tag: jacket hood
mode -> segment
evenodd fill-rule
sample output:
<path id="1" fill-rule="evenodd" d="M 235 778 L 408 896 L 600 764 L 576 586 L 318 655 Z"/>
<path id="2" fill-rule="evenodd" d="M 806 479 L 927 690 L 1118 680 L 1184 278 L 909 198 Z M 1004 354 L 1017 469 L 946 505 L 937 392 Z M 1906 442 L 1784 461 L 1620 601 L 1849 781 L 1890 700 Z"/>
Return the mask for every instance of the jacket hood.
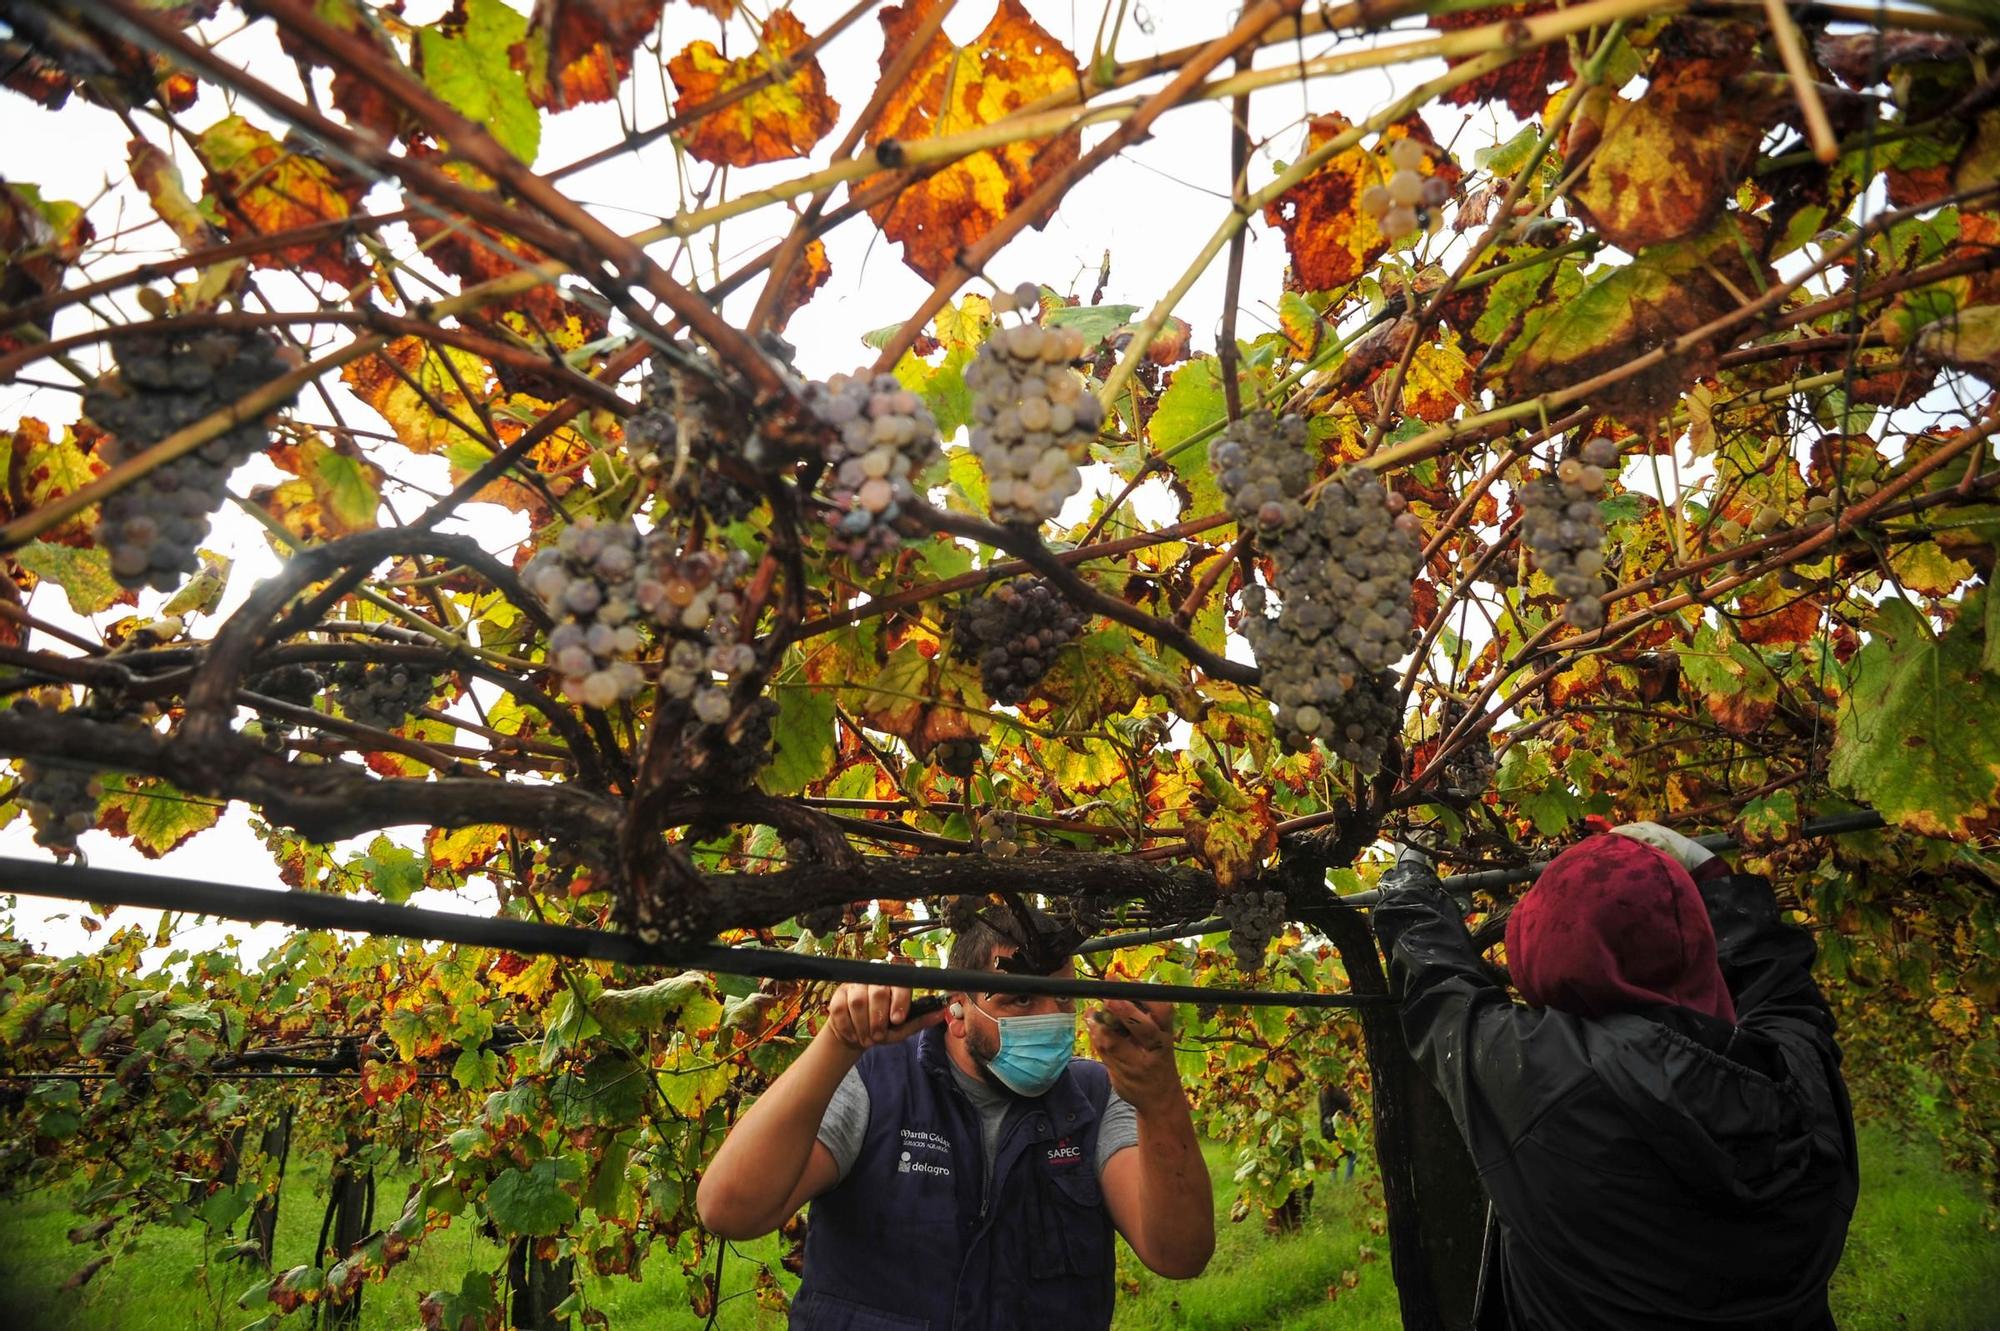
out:
<path id="1" fill-rule="evenodd" d="M 1622 1015 L 1603 1022 L 1596 1035 L 1623 1048 L 1606 1048 L 1592 1060 L 1601 1084 L 1627 1111 L 1653 1149 L 1691 1190 L 1705 1197 L 1730 1199 L 1747 1208 L 1769 1204 L 1788 1194 L 1813 1169 L 1814 1121 L 1810 1099 L 1775 1041 L 1685 1009 L 1666 1009 L 1651 1013 Z"/>

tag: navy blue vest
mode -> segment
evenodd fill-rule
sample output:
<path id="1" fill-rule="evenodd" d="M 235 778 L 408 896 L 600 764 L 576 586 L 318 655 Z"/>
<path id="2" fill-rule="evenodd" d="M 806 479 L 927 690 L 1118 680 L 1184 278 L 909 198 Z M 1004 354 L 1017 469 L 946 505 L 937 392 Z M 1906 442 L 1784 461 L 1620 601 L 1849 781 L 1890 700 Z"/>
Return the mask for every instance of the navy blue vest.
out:
<path id="1" fill-rule="evenodd" d="M 982 1195 L 984 1167 L 978 1113 L 953 1079 L 943 1031 L 933 1026 L 916 1039 L 868 1050 L 857 1065 L 870 1100 L 869 1126 L 858 1156 L 844 1180 L 811 1203 L 803 1279 L 789 1319 L 792 1331 L 1102 1331 L 1112 1318 L 1115 1253 L 1113 1231 L 1095 1169 L 1096 1144 L 1109 1089 L 1108 1073 L 1100 1063 L 1075 1058 L 1050 1092 L 1011 1107 L 1002 1125 L 990 1197 Z"/>

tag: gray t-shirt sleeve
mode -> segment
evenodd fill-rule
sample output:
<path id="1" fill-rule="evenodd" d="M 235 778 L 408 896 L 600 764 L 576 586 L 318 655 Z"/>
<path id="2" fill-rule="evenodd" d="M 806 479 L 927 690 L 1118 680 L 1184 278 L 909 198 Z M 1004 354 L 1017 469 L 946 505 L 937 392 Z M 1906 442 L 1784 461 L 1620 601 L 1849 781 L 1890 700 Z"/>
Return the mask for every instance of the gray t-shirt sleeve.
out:
<path id="1" fill-rule="evenodd" d="M 1138 1145 L 1136 1109 L 1112 1090 L 1108 1097 L 1097 1140 L 1095 1166 L 1100 1176 L 1106 1164 L 1119 1150 Z"/>
<path id="2" fill-rule="evenodd" d="M 851 1068 L 836 1088 L 817 1132 L 817 1139 L 825 1145 L 836 1162 L 838 1180 L 844 1180 L 858 1157 L 868 1126 L 870 1111 L 869 1095 L 857 1068 Z"/>

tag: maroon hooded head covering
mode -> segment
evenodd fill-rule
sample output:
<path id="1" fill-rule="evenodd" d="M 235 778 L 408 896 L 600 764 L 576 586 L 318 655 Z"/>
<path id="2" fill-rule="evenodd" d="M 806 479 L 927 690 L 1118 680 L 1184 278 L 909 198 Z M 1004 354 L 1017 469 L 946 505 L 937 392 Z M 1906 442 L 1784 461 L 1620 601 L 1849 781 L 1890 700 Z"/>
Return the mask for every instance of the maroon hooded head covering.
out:
<path id="1" fill-rule="evenodd" d="M 1656 1005 L 1679 1005 L 1734 1023 L 1735 1008 L 1717 961 L 1715 938 L 1705 905 L 1691 876 L 1679 863 L 1649 846 L 1621 835 L 1592 835 L 1555 858 L 1517 904 L 1508 920 L 1505 937 L 1510 974 L 1527 1003 L 1590 1018 Z"/>

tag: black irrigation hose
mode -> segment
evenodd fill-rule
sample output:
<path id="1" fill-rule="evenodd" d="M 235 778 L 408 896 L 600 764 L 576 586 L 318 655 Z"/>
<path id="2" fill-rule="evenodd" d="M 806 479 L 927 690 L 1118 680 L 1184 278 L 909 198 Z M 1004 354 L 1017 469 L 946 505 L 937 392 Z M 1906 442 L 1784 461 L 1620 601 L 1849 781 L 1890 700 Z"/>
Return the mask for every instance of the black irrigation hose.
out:
<path id="1" fill-rule="evenodd" d="M 1074 950 L 1080 955 L 1204 935 L 1229 929 L 1228 921 L 1220 916 L 1189 923 L 1088 939 Z M 1465 897 L 1476 891 L 1508 886 L 1537 878 L 1549 861 L 1539 860 L 1518 866 L 1456 875 L 1440 880 L 1443 886 L 1456 896 Z M 1870 809 L 1810 820 L 1801 827 L 1800 839 L 1812 839 L 1883 828 L 1883 816 Z M 1329 903 L 1368 909 L 1380 900 L 1380 892 L 1374 890 L 1329 898 Z M 1698 844 L 1719 854 L 1739 847 L 1729 833 L 1716 833 L 1692 838 Z"/>
<path id="2" fill-rule="evenodd" d="M 893 984 L 911 989 L 1008 993 L 1236 1006 L 1343 1009 L 1393 1004 L 1388 996 L 1227 989 L 1130 981 L 1105 981 L 867 962 L 766 949 L 697 945 L 651 945 L 627 934 L 414 908 L 301 891 L 260 889 L 178 878 L 0 857 L 0 888 L 83 902 L 187 912 L 251 922 L 276 922 L 309 929 L 333 929 L 502 949 L 524 954 L 575 957 L 632 965 L 670 966 L 769 979 Z"/>

